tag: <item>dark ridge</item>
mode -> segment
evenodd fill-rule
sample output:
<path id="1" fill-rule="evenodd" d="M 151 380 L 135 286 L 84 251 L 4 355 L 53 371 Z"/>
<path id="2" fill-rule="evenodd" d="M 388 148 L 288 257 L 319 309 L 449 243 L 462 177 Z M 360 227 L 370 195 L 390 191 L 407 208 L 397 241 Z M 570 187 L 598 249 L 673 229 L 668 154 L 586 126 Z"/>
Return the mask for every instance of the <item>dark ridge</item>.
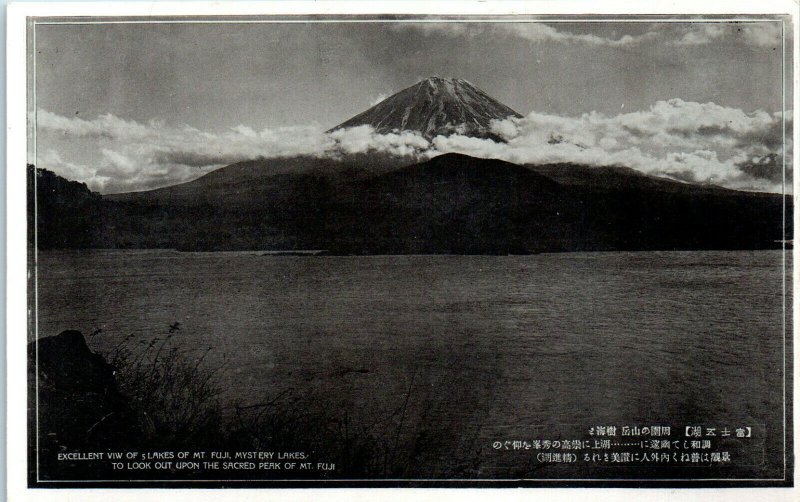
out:
<path id="1" fill-rule="evenodd" d="M 85 188 L 50 173 L 40 192 L 39 247 L 168 248 L 187 250 L 252 250 L 277 251 L 324 250 L 330 254 L 522 254 L 548 251 L 750 249 L 780 248 L 792 235 L 792 218 L 787 218 L 785 235 L 783 207 L 791 214 L 793 198 L 776 194 L 742 192 L 710 186 L 700 186 L 651 177 L 626 168 L 567 165 L 525 166 L 494 159 L 483 159 L 452 153 L 402 167 L 382 164 L 379 159 L 357 165 L 319 159 L 283 159 L 278 162 L 286 169 L 281 175 L 267 169 L 273 161 L 253 161 L 234 164 L 189 183 L 163 189 L 100 198 Z"/>
<path id="2" fill-rule="evenodd" d="M 35 238 L 39 249 L 59 248 L 63 249 L 93 247 L 97 242 L 101 230 L 97 224 L 101 217 L 102 199 L 100 195 L 92 191 L 83 183 L 68 180 L 50 171 L 27 164 L 28 198 L 27 202 L 28 224 L 28 237 L 31 247 Z M 35 198 L 32 196 L 36 187 Z"/>

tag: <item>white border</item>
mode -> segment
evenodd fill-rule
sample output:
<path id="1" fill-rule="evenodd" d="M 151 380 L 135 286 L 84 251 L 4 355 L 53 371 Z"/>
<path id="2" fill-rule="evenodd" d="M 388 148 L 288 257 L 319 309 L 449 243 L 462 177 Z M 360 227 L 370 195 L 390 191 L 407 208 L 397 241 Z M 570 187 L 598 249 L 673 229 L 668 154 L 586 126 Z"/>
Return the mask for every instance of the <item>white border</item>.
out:
<path id="1" fill-rule="evenodd" d="M 7 304 L 7 354 L 26 354 L 27 333 L 26 252 L 25 203 L 25 170 L 18 168 L 27 162 L 26 91 L 26 16 L 127 16 L 297 14 L 421 14 L 495 16 L 512 14 L 527 15 L 563 14 L 633 14 L 630 1 L 587 2 L 583 0 L 557 2 L 544 0 L 533 2 L 467 2 L 463 1 L 425 2 L 271 2 L 264 4 L 239 2 L 226 4 L 162 2 L 144 3 L 25 3 L 11 4 L 8 11 L 7 124 L 8 152 L 7 187 L 7 260 Z M 8 366 L 8 399 L 8 476 L 9 500 L 50 500 L 63 498 L 73 500 L 138 500 L 154 496 L 174 500 L 197 500 L 201 493 L 222 500 L 252 500 L 255 496 L 291 500 L 310 500 L 334 494 L 348 500 L 373 499 L 378 496 L 392 500 L 410 493 L 405 489 L 338 489 L 268 490 L 264 489 L 208 490 L 101 490 L 27 490 L 26 393 L 27 371 L 25 357 L 9 357 Z M 735 500 L 739 499 L 796 500 L 797 489 L 758 489 L 692 490 L 570 489 L 536 488 L 534 493 L 523 490 L 412 489 L 413 498 L 457 500 L 500 494 L 513 500 L 525 496 L 578 500 L 618 500 L 622 497 L 633 500 L 679 495 L 686 500 Z M 753 1 L 681 1 L 638 3 L 638 13 L 650 15 L 689 14 L 793 14 L 794 44 L 793 58 L 794 110 L 798 109 L 797 75 L 798 39 L 797 4 L 791 0 Z M 794 129 L 794 145 L 798 144 L 798 129 Z M 798 272 L 795 261 L 793 283 L 797 281 Z M 795 438 L 799 428 L 795 419 Z M 795 349 L 795 367 L 799 357 Z M 798 448 L 795 440 L 795 459 Z M 795 399 L 795 417 L 798 407 Z"/>
<path id="2" fill-rule="evenodd" d="M 250 15 L 329 15 L 344 14 L 367 15 L 393 14 L 400 15 L 480 15 L 489 16 L 512 15 L 611 15 L 615 14 L 660 15 L 691 15 L 714 14 L 724 15 L 773 14 L 796 14 L 799 5 L 791 0 L 680 0 L 660 1 L 638 0 L 605 0 L 601 2 L 586 0 L 553 1 L 549 0 L 521 1 L 442 0 L 435 2 L 424 0 L 395 0 L 368 2 L 332 0 L 320 1 L 275 0 L 268 2 L 243 1 L 226 3 L 205 1 L 81 2 L 12 2 L 9 6 L 9 23 L 13 15 L 32 16 L 101 16 Z"/>
<path id="3" fill-rule="evenodd" d="M 419 19 L 393 20 L 377 19 L 241 19 L 235 20 L 217 19 L 106 20 L 100 21 L 85 20 L 69 21 L 32 21 L 30 31 L 31 55 L 31 68 L 34 84 L 36 81 L 36 27 L 42 25 L 56 25 L 151 24 L 339 24 L 343 23 L 374 24 L 465 22 L 472 23 L 531 23 L 531 18 L 496 19 L 479 17 L 465 20 Z M 548 484 L 564 482 L 648 482 L 654 483 L 683 482 L 773 482 L 786 480 L 787 454 L 785 449 L 786 437 L 786 379 L 784 378 L 782 395 L 783 409 L 783 439 L 784 445 L 783 474 L 781 478 L 608 478 L 525 478 L 520 481 Z M 164 483 L 187 483 L 186 479 L 129 479 L 65 480 L 61 479 L 45 480 L 39 478 L 39 397 L 38 350 L 35 354 L 36 380 L 36 464 L 37 482 L 45 484 L 67 484 L 134 483 L 151 484 L 155 482 Z M 662 22 L 680 24 L 703 23 L 730 23 L 731 19 L 702 18 L 697 20 L 682 18 L 664 19 L 652 18 L 648 19 L 610 18 L 594 21 L 578 18 L 548 19 L 548 23 L 580 23 L 587 22 L 604 23 L 611 22 L 644 23 Z M 384 482 L 405 482 L 434 483 L 443 481 L 476 484 L 491 482 L 514 484 L 514 480 L 490 478 L 454 478 L 445 480 L 424 478 L 379 479 Z M 782 102 L 785 106 L 785 28 L 783 19 L 745 18 L 737 17 L 735 21 L 745 23 L 781 23 L 782 80 Z M 34 234 L 33 307 L 34 339 L 39 339 L 38 321 L 38 234 Z M 33 158 L 37 160 L 38 144 L 36 138 L 38 127 L 38 110 L 35 84 L 31 104 L 28 110 L 29 118 L 33 119 L 28 136 Z M 242 483 L 258 481 L 251 479 L 207 479 L 191 480 L 195 484 L 212 483 Z M 325 481 L 321 479 L 270 479 L 266 482 L 281 483 L 304 483 Z M 786 367 L 785 334 L 785 308 L 784 304 L 783 335 L 783 359 L 782 370 L 785 377 Z M 782 287 L 785 299 L 785 256 L 786 250 L 784 245 Z M 336 480 L 342 482 L 372 482 L 376 479 L 346 479 Z M 34 221 L 38 220 L 38 204 L 34 200 Z M 783 137 L 783 156 L 785 165 L 785 131 Z M 782 112 L 782 131 L 786 129 L 785 118 Z M 784 169 L 783 193 L 785 193 L 785 167 Z M 34 191 L 36 191 L 36 179 L 34 179 Z"/>

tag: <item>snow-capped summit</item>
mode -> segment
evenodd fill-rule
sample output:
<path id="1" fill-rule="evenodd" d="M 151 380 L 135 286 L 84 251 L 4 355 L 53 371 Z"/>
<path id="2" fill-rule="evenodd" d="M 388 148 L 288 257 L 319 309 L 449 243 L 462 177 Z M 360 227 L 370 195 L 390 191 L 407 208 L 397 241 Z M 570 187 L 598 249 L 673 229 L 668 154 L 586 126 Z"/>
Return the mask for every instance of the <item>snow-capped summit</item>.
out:
<path id="1" fill-rule="evenodd" d="M 464 79 L 434 76 L 425 79 L 387 98 L 371 108 L 333 128 L 332 130 L 370 124 L 378 132 L 383 134 L 401 131 L 416 131 L 429 139 L 439 135 L 447 135 L 456 133 L 478 137 L 492 137 L 489 127 L 492 119 L 505 119 L 511 116 L 521 118 L 520 114 L 494 99 L 472 84 Z"/>

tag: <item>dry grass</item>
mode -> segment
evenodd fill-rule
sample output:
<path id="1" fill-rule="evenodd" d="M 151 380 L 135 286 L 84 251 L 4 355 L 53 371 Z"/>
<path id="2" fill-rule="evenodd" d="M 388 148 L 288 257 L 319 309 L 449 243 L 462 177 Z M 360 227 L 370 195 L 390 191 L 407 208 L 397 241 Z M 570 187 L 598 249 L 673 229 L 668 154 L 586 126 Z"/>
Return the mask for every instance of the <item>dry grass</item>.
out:
<path id="1" fill-rule="evenodd" d="M 143 433 L 141 440 L 144 445 L 153 445 L 159 448 L 176 448 L 182 446 L 218 442 L 222 431 L 222 405 L 219 397 L 221 393 L 218 377 L 223 368 L 210 366 L 207 362 L 210 347 L 201 351 L 182 349 L 173 333 L 167 333 L 136 343 L 132 334 L 103 356 L 117 369 L 116 375 L 122 393 L 129 398 L 131 406 L 136 413 Z"/>
<path id="2" fill-rule="evenodd" d="M 225 402 L 220 398 L 223 366 L 211 366 L 208 355 L 213 349 L 193 350 L 185 348 L 174 333 L 168 332 L 147 340 L 139 340 L 132 334 L 102 355 L 116 368 L 121 392 L 128 398 L 144 433 L 139 441 L 141 449 L 166 450 L 222 449 L 230 451 L 245 450 L 304 451 L 315 461 L 335 463 L 337 467 L 333 473 L 312 472 L 313 477 L 401 478 L 412 474 L 411 467 L 420 451 L 419 430 L 409 427 L 409 406 L 414 394 L 413 376 L 395 408 L 374 413 L 370 416 L 355 416 L 323 396 L 297 392 L 293 389 L 281 391 L 262 403 L 246 405 Z"/>

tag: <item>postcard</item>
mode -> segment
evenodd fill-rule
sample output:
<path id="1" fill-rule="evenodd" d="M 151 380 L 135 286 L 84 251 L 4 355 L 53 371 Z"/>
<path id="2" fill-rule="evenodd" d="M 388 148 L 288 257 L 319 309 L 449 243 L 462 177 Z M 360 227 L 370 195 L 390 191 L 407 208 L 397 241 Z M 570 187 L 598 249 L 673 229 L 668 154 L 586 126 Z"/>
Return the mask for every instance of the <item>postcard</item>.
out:
<path id="1" fill-rule="evenodd" d="M 525 488 L 529 496 L 556 488 L 590 488 L 579 495 L 609 497 L 615 488 L 665 489 L 736 488 L 727 497 L 794 497 L 793 398 L 793 120 L 797 68 L 795 3 L 657 6 L 637 11 L 613 5 L 471 3 L 354 5 L 350 3 L 188 4 L 14 4 L 9 16 L 9 242 L 9 487 L 21 496 L 57 500 L 68 494 L 168 497 L 188 489 L 226 497 L 348 488 L 362 497 L 381 487 L 411 496 L 428 488 L 469 489 Z"/>

